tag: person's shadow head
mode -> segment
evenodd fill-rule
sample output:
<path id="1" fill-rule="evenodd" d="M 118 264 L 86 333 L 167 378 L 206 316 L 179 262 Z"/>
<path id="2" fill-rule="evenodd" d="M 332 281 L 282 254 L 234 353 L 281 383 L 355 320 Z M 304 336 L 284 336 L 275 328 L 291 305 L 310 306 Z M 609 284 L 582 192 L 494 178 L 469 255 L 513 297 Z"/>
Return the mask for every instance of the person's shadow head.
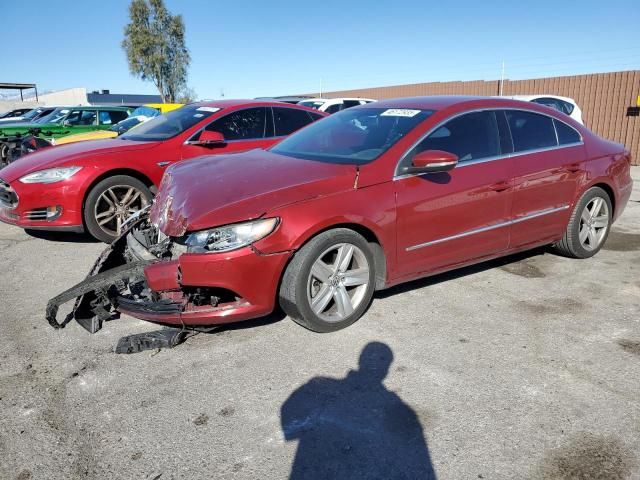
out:
<path id="1" fill-rule="evenodd" d="M 299 442 L 291 473 L 290 479 L 347 479 L 369 478 L 392 479 L 436 479 L 421 425 L 414 410 L 401 400 L 397 394 L 386 389 L 382 382 L 388 375 L 394 356 L 388 345 L 380 342 L 371 342 L 362 350 L 359 360 L 359 369 L 350 371 L 345 378 L 314 377 L 291 394 L 281 408 L 281 419 L 285 440 Z"/>
<path id="2" fill-rule="evenodd" d="M 382 342 L 371 342 L 363 348 L 359 358 L 359 374 L 369 378 L 373 381 L 377 381 L 382 382 L 387 375 L 394 356 L 390 347 Z"/>

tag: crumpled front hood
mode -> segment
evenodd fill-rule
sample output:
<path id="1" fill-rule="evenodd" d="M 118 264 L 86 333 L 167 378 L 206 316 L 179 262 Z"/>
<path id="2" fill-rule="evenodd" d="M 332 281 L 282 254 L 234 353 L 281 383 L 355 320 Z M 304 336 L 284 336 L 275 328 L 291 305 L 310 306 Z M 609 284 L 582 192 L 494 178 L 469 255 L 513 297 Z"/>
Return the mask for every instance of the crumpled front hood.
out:
<path id="1" fill-rule="evenodd" d="M 189 231 L 195 231 L 257 218 L 278 207 L 354 188 L 356 167 L 352 165 L 342 165 L 292 158 L 261 150 L 254 150 L 246 153 L 206 156 L 173 165 L 165 174 L 151 211 L 151 221 L 157 225 L 164 234 L 171 236 L 180 236 Z"/>
<path id="2" fill-rule="evenodd" d="M 8 182 L 12 182 L 23 176 L 33 172 L 49 168 L 78 164 L 99 155 L 130 152 L 150 149 L 160 144 L 160 142 L 140 142 L 110 139 L 102 140 L 77 142 L 58 146 L 48 147 L 26 155 L 22 157 L 0 170 L 0 178 Z"/>

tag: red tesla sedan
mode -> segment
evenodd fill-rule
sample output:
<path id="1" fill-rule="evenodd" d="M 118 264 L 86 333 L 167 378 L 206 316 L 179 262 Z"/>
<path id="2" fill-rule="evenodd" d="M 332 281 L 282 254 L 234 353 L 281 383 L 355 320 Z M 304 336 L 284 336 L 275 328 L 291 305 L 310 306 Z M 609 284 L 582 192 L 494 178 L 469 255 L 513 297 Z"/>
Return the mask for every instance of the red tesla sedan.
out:
<path id="1" fill-rule="evenodd" d="M 309 108 L 276 102 L 228 100 L 190 104 L 149 121 L 114 139 L 80 142 L 35 152 L 11 164 L 0 171 L 0 220 L 28 229 L 81 231 L 87 230 L 98 239 L 109 243 L 118 236 L 122 224 L 131 215 L 149 204 L 167 166 L 178 161 L 204 155 L 238 152 L 256 148 L 266 148 L 298 129 L 326 115 Z"/>
<path id="2" fill-rule="evenodd" d="M 426 97 L 389 100 L 345 110 L 301 130 L 269 149 L 179 163 L 167 170 L 152 208 L 126 224 L 126 234 L 101 256 L 88 279 L 51 303 L 47 318 L 56 327 L 55 313 L 58 303 L 84 293 L 72 315 L 91 332 L 100 328 L 102 321 L 121 311 L 152 322 L 196 328 L 266 315 L 279 303 L 291 318 L 314 332 L 336 331 L 355 322 L 365 312 L 375 290 L 425 276 L 543 245 L 553 245 L 563 256 L 589 258 L 603 246 L 613 221 L 621 214 L 631 194 L 630 153 L 621 145 L 603 139 L 562 113 L 536 104 L 496 98 L 452 97 Z"/>

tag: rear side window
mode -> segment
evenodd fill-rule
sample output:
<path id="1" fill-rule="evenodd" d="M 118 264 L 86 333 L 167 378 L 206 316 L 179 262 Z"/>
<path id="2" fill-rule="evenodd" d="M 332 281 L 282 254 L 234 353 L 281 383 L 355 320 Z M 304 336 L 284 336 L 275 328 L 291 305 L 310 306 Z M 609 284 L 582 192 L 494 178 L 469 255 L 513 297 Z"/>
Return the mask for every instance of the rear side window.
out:
<path id="1" fill-rule="evenodd" d="M 114 124 L 119 122 L 123 120 L 128 117 L 127 112 L 123 111 L 105 111 L 100 113 L 100 117 L 101 123 L 106 124 Z M 102 121 L 104 117 L 105 122 Z"/>
<path id="2" fill-rule="evenodd" d="M 564 123 L 555 119 L 554 118 L 554 122 L 557 134 L 559 144 L 564 145 L 581 142 L 581 136 L 576 130 Z"/>
<path id="3" fill-rule="evenodd" d="M 315 113 L 311 112 L 307 112 L 307 114 L 311 117 L 312 121 L 315 121 L 319 120 L 325 116 Z"/>
<path id="4" fill-rule="evenodd" d="M 327 113 L 332 114 L 342 110 L 343 108 L 343 104 L 341 103 L 337 104 L 331 105 L 324 111 Z"/>
<path id="5" fill-rule="evenodd" d="M 361 104 L 359 100 L 344 100 L 343 103 L 344 106 L 343 109 L 350 108 L 355 106 L 359 106 Z"/>
<path id="6" fill-rule="evenodd" d="M 516 110 L 506 110 L 506 115 L 513 140 L 514 152 L 519 152 L 557 146 L 557 141 L 552 118 L 535 113 Z"/>
<path id="7" fill-rule="evenodd" d="M 290 108 L 274 107 L 273 110 L 275 125 L 275 136 L 284 136 L 288 135 L 312 122 L 312 120 L 306 111 Z"/>
<path id="8" fill-rule="evenodd" d="M 438 128 L 415 147 L 414 151 L 408 155 L 411 160 L 416 153 L 428 150 L 441 150 L 453 153 L 458 156 L 460 162 L 468 161 L 501 155 L 500 139 L 495 112 L 491 111 L 480 111 L 462 115 L 451 120 Z"/>
<path id="9" fill-rule="evenodd" d="M 264 107 L 256 107 L 233 112 L 213 122 L 206 127 L 206 130 L 219 132 L 224 136 L 225 140 L 242 140 L 259 139 L 265 137 L 266 121 L 266 115 L 267 109 Z"/>

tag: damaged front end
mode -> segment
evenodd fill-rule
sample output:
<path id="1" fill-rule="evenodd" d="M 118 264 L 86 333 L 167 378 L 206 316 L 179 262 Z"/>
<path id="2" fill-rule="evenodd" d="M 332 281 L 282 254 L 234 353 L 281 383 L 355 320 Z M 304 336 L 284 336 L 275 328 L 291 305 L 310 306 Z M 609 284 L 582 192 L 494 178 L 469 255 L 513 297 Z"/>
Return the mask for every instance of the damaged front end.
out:
<path id="1" fill-rule="evenodd" d="M 46 312 L 46 319 L 51 326 L 57 329 L 63 328 L 74 319 L 90 333 L 95 333 L 101 329 L 104 322 L 119 318 L 119 308 L 127 305 L 150 310 L 162 314 L 180 313 L 183 308 L 182 302 L 175 302 L 166 298 L 162 298 L 147 285 L 144 274 L 145 268 L 153 263 L 175 259 L 183 252 L 184 247 L 173 242 L 149 222 L 149 208 L 132 217 L 124 226 L 121 236 L 108 247 L 98 258 L 85 280 L 48 301 Z M 116 351 L 120 353 L 130 353 L 151 348 L 171 347 L 181 342 L 187 332 L 186 327 L 180 329 L 172 328 L 135 336 L 126 337 L 121 340 Z M 61 321 L 57 319 L 59 307 L 75 298 L 75 302 L 70 313 Z"/>

